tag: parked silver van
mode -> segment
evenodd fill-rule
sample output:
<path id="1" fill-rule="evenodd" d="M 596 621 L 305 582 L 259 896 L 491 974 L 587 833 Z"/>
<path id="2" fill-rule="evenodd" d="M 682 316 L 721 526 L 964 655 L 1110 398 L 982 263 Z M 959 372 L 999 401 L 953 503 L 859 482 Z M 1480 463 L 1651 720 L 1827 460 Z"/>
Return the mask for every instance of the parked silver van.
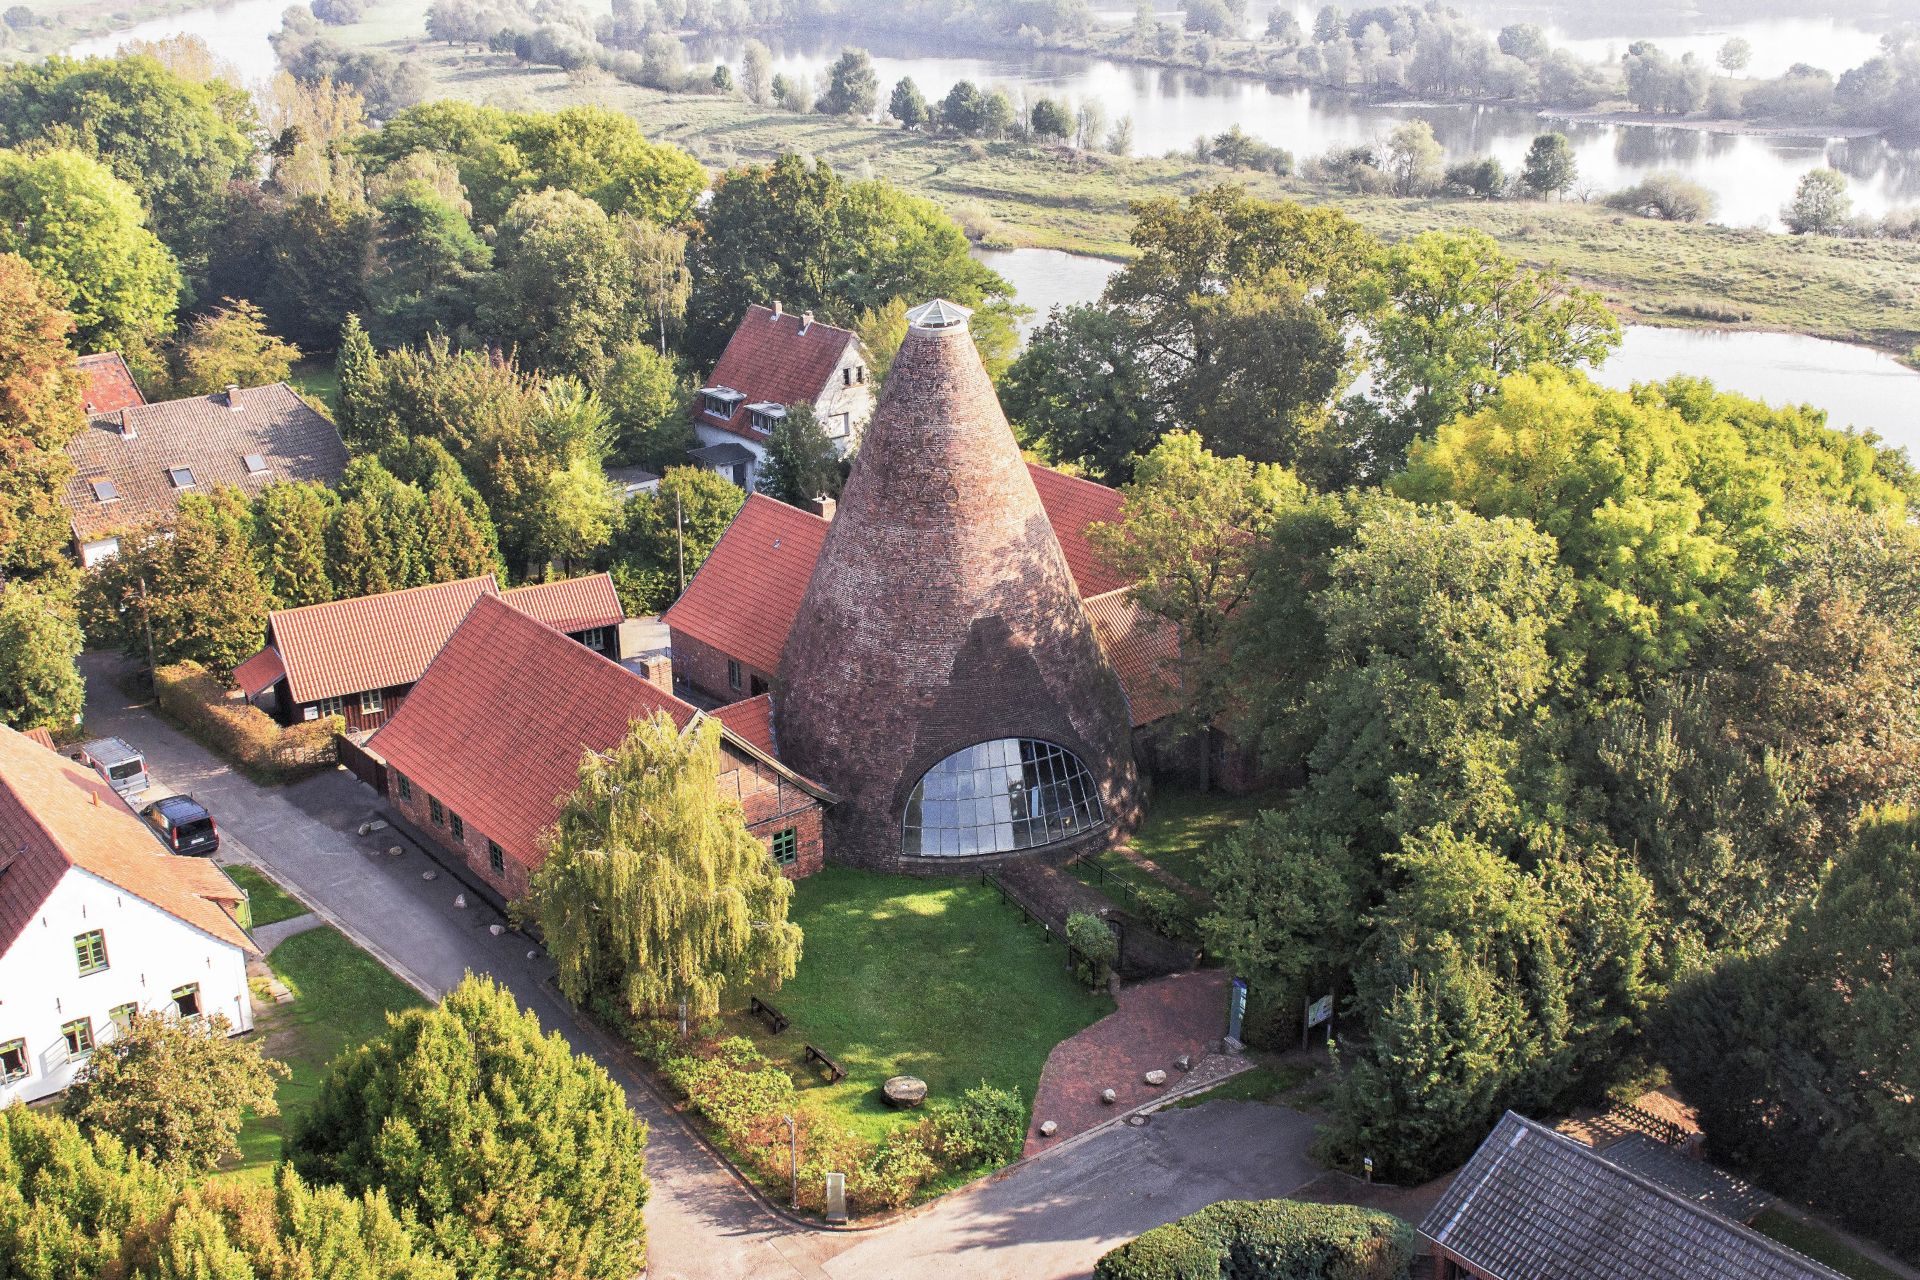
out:
<path id="1" fill-rule="evenodd" d="M 116 792 L 125 798 L 145 791 L 149 785 L 144 759 L 140 752 L 123 740 L 116 738 L 102 738 L 86 742 L 80 749 L 80 759 L 93 767 L 105 777 Z"/>

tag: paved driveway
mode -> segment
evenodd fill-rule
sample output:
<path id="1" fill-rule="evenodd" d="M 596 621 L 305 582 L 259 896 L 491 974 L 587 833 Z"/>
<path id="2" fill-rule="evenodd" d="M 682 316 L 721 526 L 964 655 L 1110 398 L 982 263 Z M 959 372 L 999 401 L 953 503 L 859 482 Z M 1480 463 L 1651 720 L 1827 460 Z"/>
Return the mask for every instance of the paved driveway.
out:
<path id="1" fill-rule="evenodd" d="M 943 1280 L 1040 1280 L 1087 1275 L 1097 1257 L 1114 1243 L 1222 1198 L 1282 1195 L 1318 1172 L 1303 1157 L 1312 1133 L 1308 1117 L 1283 1109 L 1232 1103 L 1161 1113 L 1144 1127 L 1114 1126 L 938 1203 L 920 1214 L 873 1232 L 833 1233 L 801 1228 L 768 1211 L 720 1165 L 639 1077 L 621 1051 L 576 1020 L 550 983 L 551 967 L 514 933 L 490 934 L 500 917 L 482 905 L 454 908 L 461 884 L 416 850 L 389 857 L 396 832 L 354 835 L 360 822 L 379 813 L 377 796 L 340 769 L 287 788 L 259 788 L 120 693 L 115 678 L 123 664 L 112 655 L 85 655 L 90 731 L 123 737 L 142 750 L 158 782 L 194 794 L 214 813 L 233 857 L 262 864 L 317 911 L 430 996 L 442 995 L 468 971 L 487 974 L 509 987 L 543 1024 L 604 1063 L 650 1128 L 648 1160 L 654 1190 L 647 1210 L 652 1276 L 665 1280 L 787 1280 L 792 1277 L 885 1280 L 937 1275 Z"/>

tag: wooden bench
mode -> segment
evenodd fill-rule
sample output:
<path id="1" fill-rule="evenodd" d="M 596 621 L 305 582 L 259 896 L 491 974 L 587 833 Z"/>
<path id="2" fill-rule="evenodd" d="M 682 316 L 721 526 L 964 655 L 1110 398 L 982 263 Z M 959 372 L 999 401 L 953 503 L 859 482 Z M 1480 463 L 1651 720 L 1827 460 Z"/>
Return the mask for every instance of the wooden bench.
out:
<path id="1" fill-rule="evenodd" d="M 775 1008 L 757 996 L 752 996 L 749 1003 L 750 1012 L 764 1020 L 773 1034 L 779 1034 L 785 1031 L 789 1025 L 789 1019 Z"/>
<path id="2" fill-rule="evenodd" d="M 846 1072 L 836 1062 L 809 1043 L 804 1049 L 804 1061 L 809 1065 L 823 1070 L 829 1083 L 836 1083 L 845 1078 Z"/>

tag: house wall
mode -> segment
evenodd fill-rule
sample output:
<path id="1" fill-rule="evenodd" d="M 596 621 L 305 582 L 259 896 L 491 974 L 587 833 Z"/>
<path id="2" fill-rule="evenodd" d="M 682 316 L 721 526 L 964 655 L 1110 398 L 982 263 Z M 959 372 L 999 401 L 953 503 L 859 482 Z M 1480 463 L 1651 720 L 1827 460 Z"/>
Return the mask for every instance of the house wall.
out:
<path id="1" fill-rule="evenodd" d="M 694 422 L 696 441 L 699 446 L 727 443 L 740 444 L 754 455 L 754 459 L 748 466 L 746 489 L 751 492 L 757 488 L 761 468 L 764 464 L 767 450 L 764 440 L 756 435 L 751 439 L 726 428 L 712 425 L 702 416 L 696 415 Z M 744 423 L 748 416 L 743 405 L 735 414 L 735 423 Z M 730 474 L 721 472 L 731 480 Z"/>
<path id="2" fill-rule="evenodd" d="M 857 342 L 850 342 L 829 380 L 815 401 L 816 416 L 833 441 L 840 456 L 845 457 L 856 445 L 875 406 L 870 369 L 866 369 L 866 359 Z M 848 428 L 844 434 L 836 434 L 836 415 L 848 414 Z"/>
<path id="3" fill-rule="evenodd" d="M 115 536 L 77 544 L 80 561 L 83 568 L 93 568 L 118 555 L 119 547 L 119 538 Z"/>
<path id="4" fill-rule="evenodd" d="M 382 689 L 383 706 L 380 712 L 364 713 L 360 710 L 359 693 L 344 696 L 342 714 L 349 732 L 370 731 L 381 727 L 395 714 L 412 688 L 411 683 Z M 276 713 L 284 726 L 305 721 L 307 707 L 320 707 L 318 703 L 297 704 L 292 701 L 288 682 L 284 677 L 275 685 L 276 699 Z"/>
<path id="5" fill-rule="evenodd" d="M 110 1010 L 134 1002 L 146 1011 L 170 1011 L 174 988 L 198 982 L 203 1013 L 222 1013 L 239 1033 L 254 1027 L 243 950 L 206 934 L 115 885 L 75 868 L 68 870 L 0 962 L 0 1043 L 22 1037 L 26 1042 L 28 1076 L 0 1087 L 0 1106 L 40 1098 L 68 1087 L 80 1063 L 68 1058 L 61 1028 L 68 1022 L 90 1017 L 96 1043 L 107 1043 L 114 1033 Z M 95 929 L 103 930 L 108 968 L 86 976 L 80 976 L 74 938 Z"/>
<path id="6" fill-rule="evenodd" d="M 769 767 L 745 755 L 723 748 L 722 771 L 718 782 L 722 791 L 741 804 L 750 831 L 767 845 L 771 857 L 773 837 L 787 827 L 796 830 L 797 861 L 783 868 L 789 879 L 799 879 L 818 871 L 824 863 L 822 808 L 818 800 Z"/>
<path id="7" fill-rule="evenodd" d="M 457 860 L 466 876 L 485 885 L 507 903 L 526 895 L 531 875 L 537 864 L 537 850 L 518 850 L 502 840 L 503 871 L 495 874 L 490 865 L 487 847 L 489 835 L 466 820 L 463 813 L 463 837 L 457 840 L 452 834 L 451 815 L 459 813 L 459 805 L 442 796 L 442 821 L 433 822 L 429 794 L 418 783 L 410 783 L 408 796 L 403 797 L 400 782 L 403 772 L 389 765 L 387 799 L 413 829 L 435 845 L 442 856 Z"/>
<path id="8" fill-rule="evenodd" d="M 772 688 L 775 675 L 741 662 L 741 683 L 738 689 L 731 688 L 728 678 L 729 655 L 724 651 L 677 630 L 670 630 L 670 646 L 675 674 L 695 690 L 724 704 L 742 700 Z M 762 682 L 756 689 L 755 680 Z"/>

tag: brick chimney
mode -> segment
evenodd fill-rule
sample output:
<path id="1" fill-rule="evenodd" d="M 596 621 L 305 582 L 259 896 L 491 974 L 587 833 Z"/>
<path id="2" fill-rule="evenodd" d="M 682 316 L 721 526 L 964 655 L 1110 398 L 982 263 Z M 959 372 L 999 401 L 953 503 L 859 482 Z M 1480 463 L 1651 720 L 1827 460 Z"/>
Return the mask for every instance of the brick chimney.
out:
<path id="1" fill-rule="evenodd" d="M 776 299 L 772 304 L 771 313 L 771 318 L 776 321 L 781 318 L 784 313 L 783 304 L 781 301 Z"/>
<path id="2" fill-rule="evenodd" d="M 239 388 L 238 384 L 227 384 L 224 393 L 225 405 L 232 411 L 239 411 L 242 407 L 238 399 Z"/>
<path id="3" fill-rule="evenodd" d="M 674 693 L 672 664 L 670 653 L 660 652 L 641 656 L 633 662 L 633 669 L 648 683 L 671 697 Z"/>
<path id="4" fill-rule="evenodd" d="M 801 313 L 801 322 L 799 332 L 805 334 L 813 322 L 814 316 L 810 310 L 806 310 Z"/>
<path id="5" fill-rule="evenodd" d="M 823 494 L 808 501 L 808 508 L 815 514 L 828 521 L 833 520 L 837 507 L 836 500 Z"/>
<path id="6" fill-rule="evenodd" d="M 119 434 L 124 438 L 130 440 L 137 438 L 137 431 L 125 408 L 115 412 L 114 417 Z"/>

